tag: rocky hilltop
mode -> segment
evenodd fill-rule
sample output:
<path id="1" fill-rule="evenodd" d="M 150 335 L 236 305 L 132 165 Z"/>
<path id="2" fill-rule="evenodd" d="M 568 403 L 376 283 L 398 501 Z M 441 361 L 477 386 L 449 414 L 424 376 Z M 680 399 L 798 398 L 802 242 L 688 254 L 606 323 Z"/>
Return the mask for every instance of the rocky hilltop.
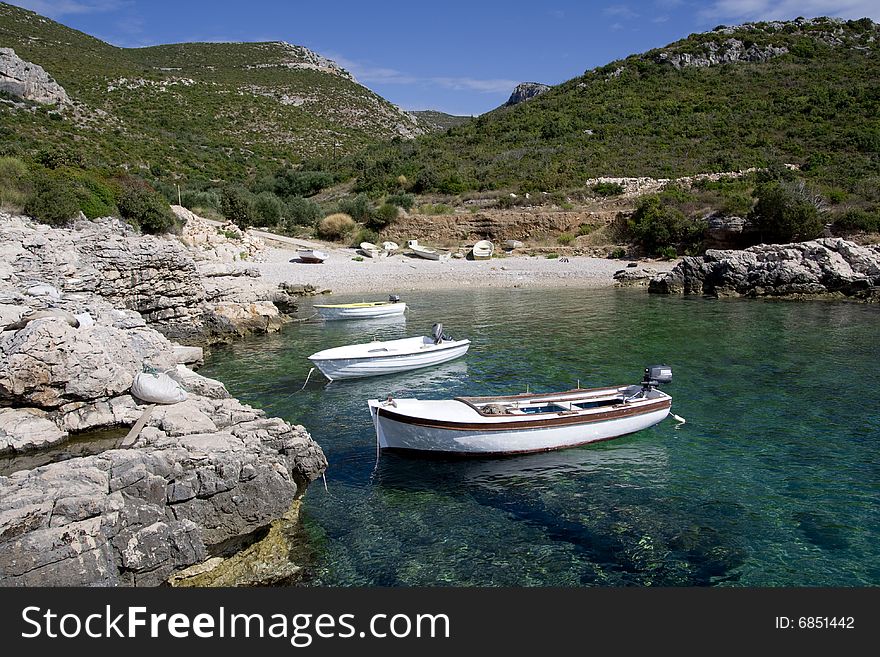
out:
<path id="1" fill-rule="evenodd" d="M 880 245 L 860 246 L 839 238 L 827 238 L 807 242 L 778 245 L 760 245 L 740 251 L 724 250 L 708 250 L 702 257 L 686 257 L 670 272 L 653 279 L 649 285 L 649 292 L 671 294 L 675 293 L 704 294 L 719 297 L 723 296 L 819 298 L 824 297 L 874 302 L 880 301 Z"/>
<path id="2" fill-rule="evenodd" d="M 525 82 L 519 84 L 514 90 L 505 105 L 510 106 L 518 104 L 549 91 L 551 87 L 545 84 L 533 82 Z"/>
<path id="3" fill-rule="evenodd" d="M 221 241 L 199 237 L 198 225 L 190 225 L 189 247 L 173 238 L 138 237 L 117 220 L 79 221 L 70 229 L 54 229 L 23 218 L 0 214 L 0 456 L 46 450 L 83 432 L 135 426 L 125 446 L 0 476 L 0 585 L 157 585 L 191 565 L 210 572 L 237 546 L 245 545 L 296 508 L 296 501 L 326 466 L 325 456 L 303 427 L 291 425 L 232 399 L 222 383 L 201 376 L 185 365 L 200 357 L 200 350 L 173 344 L 166 335 L 217 339 L 258 327 L 266 331 L 280 316 L 272 301 L 253 298 L 247 287 L 217 285 L 214 281 L 248 275 L 240 262 L 230 261 Z M 137 397 L 133 385 L 138 377 L 155 377 L 164 372 L 185 398 L 173 404 L 152 405 Z M 245 583 L 265 582 L 246 566 Z M 281 562 L 286 563 L 287 548 L 281 543 Z"/>

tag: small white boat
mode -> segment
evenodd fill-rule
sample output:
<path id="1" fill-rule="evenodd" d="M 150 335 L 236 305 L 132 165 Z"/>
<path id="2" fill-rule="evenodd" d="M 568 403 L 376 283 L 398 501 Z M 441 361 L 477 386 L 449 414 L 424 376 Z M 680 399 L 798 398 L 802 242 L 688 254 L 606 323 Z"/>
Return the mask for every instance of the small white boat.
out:
<path id="1" fill-rule="evenodd" d="M 393 295 L 386 301 L 339 304 L 315 304 L 314 307 L 322 319 L 329 320 L 370 319 L 403 315 L 406 309 L 406 304 L 399 301 L 399 296 Z"/>
<path id="2" fill-rule="evenodd" d="M 433 337 L 424 336 L 335 347 L 312 354 L 309 358 L 328 379 L 333 380 L 375 376 L 406 371 L 444 363 L 464 355 L 468 351 L 470 340 L 454 340 L 442 334 L 442 325 L 436 324 Z"/>
<path id="3" fill-rule="evenodd" d="M 664 365 L 647 368 L 641 385 L 572 390 L 541 395 L 529 394 L 495 397 L 463 397 L 447 400 L 393 399 L 368 401 L 380 448 L 437 453 L 458 453 L 477 455 L 505 455 L 556 450 L 614 438 L 642 430 L 660 422 L 670 413 L 672 397 L 656 388 L 661 373 L 667 373 L 671 381 L 671 370 Z"/>
<path id="4" fill-rule="evenodd" d="M 399 250 L 399 245 L 392 241 L 385 241 L 382 245 L 385 252 L 390 255 Z"/>
<path id="5" fill-rule="evenodd" d="M 450 257 L 448 253 L 429 248 L 422 245 L 418 244 L 417 240 L 410 240 L 407 244 L 408 248 L 415 254 L 423 258 L 431 260 L 437 260 L 446 259 Z"/>
<path id="6" fill-rule="evenodd" d="M 379 258 L 386 257 L 388 254 L 386 250 L 380 248 L 374 244 L 367 242 L 363 242 L 359 244 L 361 252 L 368 257 L 373 258 Z"/>
<path id="7" fill-rule="evenodd" d="M 314 249 L 305 249 L 297 251 L 297 255 L 300 261 L 306 263 L 322 263 L 328 258 L 328 254 L 322 251 Z"/>
<path id="8" fill-rule="evenodd" d="M 471 255 L 474 260 L 486 260 L 490 259 L 494 251 L 494 246 L 490 240 L 480 240 L 474 244 L 471 251 Z"/>
<path id="9" fill-rule="evenodd" d="M 505 241 L 504 246 L 506 250 L 513 250 L 518 248 L 522 248 L 525 244 L 521 241 L 512 239 Z"/>

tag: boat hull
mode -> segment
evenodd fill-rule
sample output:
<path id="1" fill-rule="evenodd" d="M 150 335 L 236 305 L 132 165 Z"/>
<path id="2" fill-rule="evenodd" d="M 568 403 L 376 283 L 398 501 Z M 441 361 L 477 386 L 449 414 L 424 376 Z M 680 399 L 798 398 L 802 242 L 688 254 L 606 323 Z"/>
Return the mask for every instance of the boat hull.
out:
<path id="1" fill-rule="evenodd" d="M 369 402 L 380 448 L 442 454 L 502 455 L 542 452 L 568 448 L 611 439 L 643 430 L 662 421 L 670 413 L 671 397 L 641 407 L 623 408 L 607 412 L 599 416 L 558 418 L 550 421 L 502 422 L 475 424 L 448 422 L 435 422 L 403 415 L 375 400 Z"/>
<path id="2" fill-rule="evenodd" d="M 406 309 L 406 303 L 390 303 L 378 306 L 349 308 L 341 307 L 316 307 L 317 312 L 321 318 L 328 321 L 347 320 L 368 319 L 389 317 L 403 315 Z"/>
<path id="3" fill-rule="evenodd" d="M 405 353 L 379 357 L 363 357 L 324 359 L 310 359 L 329 380 L 336 380 L 369 377 L 397 373 L 436 365 L 450 361 L 465 355 L 470 345 L 470 341 L 462 340 L 442 348 L 433 349 L 414 353 Z"/>

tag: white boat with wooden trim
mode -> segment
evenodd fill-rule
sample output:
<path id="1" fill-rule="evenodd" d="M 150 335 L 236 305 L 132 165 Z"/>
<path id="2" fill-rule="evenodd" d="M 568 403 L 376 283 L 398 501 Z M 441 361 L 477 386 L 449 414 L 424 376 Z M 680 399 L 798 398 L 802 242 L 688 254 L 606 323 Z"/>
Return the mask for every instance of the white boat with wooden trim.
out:
<path id="1" fill-rule="evenodd" d="M 672 398 L 657 388 L 658 381 L 671 381 L 671 369 L 665 366 L 655 366 L 647 369 L 641 385 L 572 390 L 541 395 L 528 394 L 494 397 L 463 397 L 447 400 L 393 399 L 368 401 L 380 448 L 445 454 L 500 455 L 550 451 L 606 440 L 643 430 L 660 422 L 670 413 Z"/>
<path id="2" fill-rule="evenodd" d="M 395 252 L 400 248 L 398 244 L 392 241 L 385 241 L 382 245 L 383 249 L 388 255 L 392 255 Z"/>
<path id="3" fill-rule="evenodd" d="M 471 256 L 473 260 L 487 260 L 492 257 L 494 250 L 494 246 L 492 242 L 488 240 L 480 240 L 474 244 L 471 250 Z"/>
<path id="4" fill-rule="evenodd" d="M 315 304 L 314 307 L 322 319 L 330 321 L 337 320 L 370 319 L 403 315 L 406 309 L 406 304 L 401 302 L 399 296 L 393 294 L 388 301 L 383 301 L 337 304 Z"/>
<path id="5" fill-rule="evenodd" d="M 300 261 L 306 263 L 311 263 L 315 264 L 322 263 L 328 258 L 328 254 L 322 251 L 314 249 L 305 249 L 297 251 L 297 255 Z"/>
<path id="6" fill-rule="evenodd" d="M 410 240 L 407 244 L 408 248 L 417 256 L 430 260 L 436 260 L 447 259 L 451 256 L 448 252 L 444 252 L 429 248 L 422 245 L 418 244 L 417 240 Z"/>
<path id="7" fill-rule="evenodd" d="M 335 347 L 312 354 L 309 358 L 328 379 L 333 380 L 367 377 L 395 373 L 441 364 L 460 357 L 466 353 L 470 344 L 469 340 L 456 340 L 442 334 L 442 324 L 435 324 L 433 337 L 424 336 Z"/>

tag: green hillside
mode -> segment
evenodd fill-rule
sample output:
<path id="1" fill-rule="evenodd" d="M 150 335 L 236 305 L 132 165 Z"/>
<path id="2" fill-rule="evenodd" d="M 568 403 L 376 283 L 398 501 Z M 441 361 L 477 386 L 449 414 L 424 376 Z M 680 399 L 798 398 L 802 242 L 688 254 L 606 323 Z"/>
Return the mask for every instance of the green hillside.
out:
<path id="1" fill-rule="evenodd" d="M 579 188 L 587 178 L 602 176 L 639 176 L 668 177 L 786 163 L 800 164 L 805 174 L 827 189 L 837 188 L 859 195 L 866 186 L 876 190 L 880 171 L 880 27 L 867 19 L 844 22 L 824 18 L 783 23 L 759 23 L 695 34 L 666 47 L 610 63 L 560 85 L 526 103 L 497 109 L 441 134 L 373 146 L 341 163 L 343 174 L 358 177 L 358 189 L 375 192 L 394 189 L 399 175 L 405 175 L 415 192 L 461 193 L 470 190 L 503 189 L 543 191 Z"/>
<path id="2" fill-rule="evenodd" d="M 193 43 L 134 49 L 119 48 L 25 10 L 0 2 L 0 47 L 13 48 L 18 57 L 41 66 L 67 91 L 74 105 L 56 109 L 12 102 L 13 98 L 0 98 L 0 155 L 17 155 L 30 159 L 50 149 L 57 158 L 89 168 L 152 170 L 152 176 L 182 181 L 239 180 L 278 170 L 280 165 L 353 152 L 379 139 L 419 134 L 422 130 L 410 116 L 354 81 L 347 72 L 304 48 L 284 43 Z"/>
<path id="3" fill-rule="evenodd" d="M 453 115 L 433 110 L 419 110 L 408 112 L 416 117 L 421 124 L 430 132 L 442 132 L 452 127 L 460 125 L 470 120 L 470 116 Z"/>

